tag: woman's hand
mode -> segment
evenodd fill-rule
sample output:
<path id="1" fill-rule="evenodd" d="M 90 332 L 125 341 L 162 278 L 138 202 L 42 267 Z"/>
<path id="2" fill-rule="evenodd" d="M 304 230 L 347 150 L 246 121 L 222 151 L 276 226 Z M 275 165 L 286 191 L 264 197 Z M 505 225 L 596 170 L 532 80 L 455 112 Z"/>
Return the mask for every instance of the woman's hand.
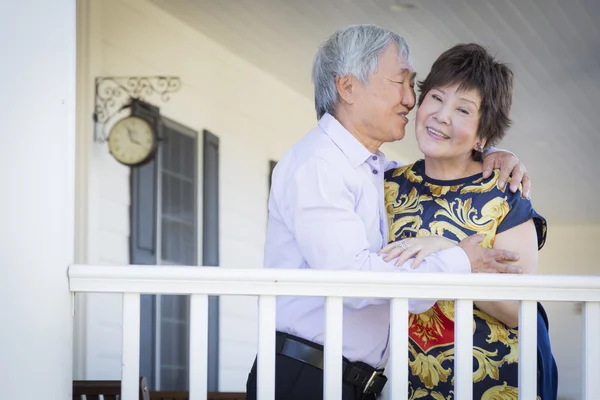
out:
<path id="1" fill-rule="evenodd" d="M 399 266 L 411 258 L 415 257 L 412 267 L 413 269 L 418 267 L 425 257 L 431 254 L 457 245 L 457 243 L 441 236 L 425 236 L 421 237 L 403 239 L 389 244 L 379 251 L 378 255 L 385 255 L 384 260 L 388 261 L 397 257 L 396 266 Z"/>

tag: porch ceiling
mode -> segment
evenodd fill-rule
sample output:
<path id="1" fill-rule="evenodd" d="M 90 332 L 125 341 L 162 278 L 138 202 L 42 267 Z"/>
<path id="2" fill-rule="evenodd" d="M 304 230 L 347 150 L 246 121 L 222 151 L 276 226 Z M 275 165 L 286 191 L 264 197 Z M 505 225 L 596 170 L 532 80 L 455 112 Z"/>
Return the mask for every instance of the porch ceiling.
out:
<path id="1" fill-rule="evenodd" d="M 442 51 L 459 42 L 476 42 L 486 45 L 513 66 L 517 80 L 513 115 L 514 125 L 501 146 L 516 152 L 527 165 L 533 177 L 533 198 L 537 209 L 553 223 L 600 223 L 600 209 L 597 205 L 599 167 L 596 161 L 600 151 L 600 127 L 592 122 L 598 118 L 598 100 L 600 96 L 600 27 L 594 22 L 600 20 L 600 3 L 595 0 L 499 0 L 493 1 L 471 0 L 414 0 L 409 4 L 388 0 L 148 0 L 169 13 L 268 72 L 293 89 L 312 99 L 310 68 L 313 55 L 320 42 L 337 29 L 348 24 L 373 23 L 393 29 L 403 35 L 412 47 L 417 70 L 423 77 L 435 59 Z M 409 134 L 403 142 L 394 145 L 406 160 L 413 160 L 420 155 L 413 136 Z"/>

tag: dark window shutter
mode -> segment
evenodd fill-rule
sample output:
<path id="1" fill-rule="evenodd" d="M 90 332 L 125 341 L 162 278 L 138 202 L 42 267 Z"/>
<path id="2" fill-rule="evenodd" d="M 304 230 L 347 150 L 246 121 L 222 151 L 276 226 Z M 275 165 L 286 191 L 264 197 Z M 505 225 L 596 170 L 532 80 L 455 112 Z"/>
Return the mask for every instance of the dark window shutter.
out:
<path id="1" fill-rule="evenodd" d="M 203 265 L 208 266 L 219 266 L 219 209 L 218 205 L 219 199 L 219 138 L 208 131 L 204 131 L 203 162 Z"/>
<path id="2" fill-rule="evenodd" d="M 203 134 L 203 246 L 203 266 L 219 266 L 219 260 L 219 137 L 205 130 Z M 218 391 L 219 325 L 219 306 L 218 297 L 212 295 L 209 299 L 209 321 L 208 344 L 208 391 Z"/>
<path id="3" fill-rule="evenodd" d="M 130 222 L 131 226 L 130 245 L 130 264 L 157 265 L 156 245 L 157 213 L 157 163 L 155 159 L 140 167 L 131 169 L 131 209 Z M 155 295 L 141 295 L 141 315 L 140 327 L 141 331 L 140 344 L 140 349 L 155 349 Z M 153 352 L 143 351 L 140 354 L 140 374 L 148 379 L 149 383 L 154 381 L 154 365 Z"/>
<path id="4" fill-rule="evenodd" d="M 131 169 L 131 215 L 130 258 L 131 264 L 155 265 L 157 261 L 156 256 L 156 232 L 157 226 L 156 222 L 157 208 L 157 164 L 155 159 L 140 167 Z M 148 218 L 148 216 L 153 216 L 153 218 Z"/>

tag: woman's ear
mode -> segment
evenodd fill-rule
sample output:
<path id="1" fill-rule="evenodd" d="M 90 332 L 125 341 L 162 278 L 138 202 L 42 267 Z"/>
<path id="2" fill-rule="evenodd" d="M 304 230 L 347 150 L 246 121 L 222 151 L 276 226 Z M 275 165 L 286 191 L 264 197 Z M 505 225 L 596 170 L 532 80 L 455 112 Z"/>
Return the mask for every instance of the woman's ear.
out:
<path id="1" fill-rule="evenodd" d="M 336 88 L 339 95 L 342 101 L 349 104 L 353 104 L 355 100 L 355 78 L 351 76 L 337 76 L 336 79 Z"/>
<path id="2" fill-rule="evenodd" d="M 473 148 L 473 150 L 480 152 L 482 152 L 484 151 L 487 140 L 480 138 L 479 139 L 475 144 Z"/>

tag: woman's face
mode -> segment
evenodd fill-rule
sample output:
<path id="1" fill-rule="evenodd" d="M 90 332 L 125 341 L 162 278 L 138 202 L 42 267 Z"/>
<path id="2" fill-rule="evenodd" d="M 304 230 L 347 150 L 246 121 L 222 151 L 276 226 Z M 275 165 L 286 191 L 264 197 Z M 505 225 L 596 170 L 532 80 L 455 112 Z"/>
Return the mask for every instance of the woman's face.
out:
<path id="1" fill-rule="evenodd" d="M 460 84 L 458 83 L 451 86 L 435 88 L 430 90 L 417 110 L 416 123 L 416 138 L 420 149 L 425 156 L 441 159 L 452 159 L 470 157 L 472 149 L 476 149 L 479 139 L 477 134 L 480 115 L 481 98 L 477 89 L 458 91 Z M 482 147 L 486 144 L 481 142 Z"/>

